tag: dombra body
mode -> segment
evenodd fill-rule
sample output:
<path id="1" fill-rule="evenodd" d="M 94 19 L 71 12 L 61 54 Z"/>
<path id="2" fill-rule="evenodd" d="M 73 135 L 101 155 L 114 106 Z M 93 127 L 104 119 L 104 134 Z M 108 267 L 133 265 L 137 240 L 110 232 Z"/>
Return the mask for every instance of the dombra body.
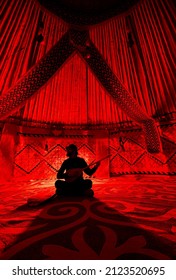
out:
<path id="1" fill-rule="evenodd" d="M 66 182 L 70 183 L 76 180 L 77 179 L 82 177 L 83 176 L 83 172 L 85 168 L 73 168 L 66 171 L 67 178 L 66 176 L 65 180 Z"/>

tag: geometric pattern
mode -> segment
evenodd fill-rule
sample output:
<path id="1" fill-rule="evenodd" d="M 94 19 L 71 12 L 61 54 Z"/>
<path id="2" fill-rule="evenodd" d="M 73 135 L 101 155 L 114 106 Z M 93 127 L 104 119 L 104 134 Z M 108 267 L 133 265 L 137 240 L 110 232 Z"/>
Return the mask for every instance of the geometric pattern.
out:
<path id="1" fill-rule="evenodd" d="M 165 164 L 173 158 L 176 153 L 176 144 L 170 140 L 169 140 L 165 138 L 161 137 L 161 139 L 163 150 L 165 152 L 157 154 L 155 156 L 156 160 L 157 158 L 161 163 Z"/>
<path id="2" fill-rule="evenodd" d="M 53 147 L 50 149 L 45 157 L 45 160 L 52 166 L 54 170 L 58 170 L 60 166 L 62 163 L 62 159 L 65 158 L 65 148 L 58 144 L 57 145 Z"/>
<path id="3" fill-rule="evenodd" d="M 33 137 L 22 137 L 21 135 L 21 140 L 22 144 L 17 147 L 17 152 L 15 156 L 15 160 L 14 165 L 15 166 L 14 175 L 16 177 L 25 177 L 25 179 L 55 179 L 57 170 L 59 169 L 62 163 L 66 158 L 66 152 L 65 148 L 70 142 L 76 144 L 78 148 L 78 152 L 80 157 L 82 157 L 89 163 L 95 159 L 94 145 L 88 144 L 83 142 L 83 139 L 79 140 L 74 138 L 72 139 L 48 138 L 41 137 L 34 140 Z"/>
<path id="4" fill-rule="evenodd" d="M 151 174 L 176 175 L 176 143 L 165 137 L 161 137 L 162 148 L 162 152 L 156 154 L 152 154 L 148 152 L 145 148 L 144 140 L 143 137 L 142 132 L 138 132 L 129 132 L 123 133 L 124 139 L 123 148 L 120 146 L 118 132 L 114 136 L 114 134 L 110 136 L 110 152 L 112 156 L 110 159 L 110 175 L 112 176 L 128 174 Z M 173 126 L 173 134 L 175 133 Z"/>
<path id="5" fill-rule="evenodd" d="M 86 161 L 93 162 L 91 161 L 95 160 L 95 153 L 93 149 L 91 148 L 93 147 L 91 147 L 86 144 L 82 144 L 78 149 L 79 155 L 81 155 Z"/>
<path id="6" fill-rule="evenodd" d="M 40 164 L 41 160 L 40 154 L 34 149 L 35 148 L 29 145 L 27 145 L 16 155 L 15 164 L 25 172 L 28 173 L 32 172 L 33 169 Z"/>
<path id="7" fill-rule="evenodd" d="M 16 259 L 20 260 L 24 259 L 59 260 L 121 260 L 164 260 L 175 259 L 176 253 L 176 210 L 175 205 L 176 195 L 175 182 L 174 177 L 162 176 L 149 176 L 125 176 L 116 178 L 97 180 L 93 180 L 93 187 L 95 194 L 95 198 L 57 198 L 49 203 L 39 208 L 30 208 L 26 203 L 27 199 L 34 196 L 42 201 L 54 193 L 54 181 L 49 181 L 15 182 L 15 185 L 10 183 L 0 186 L 0 196 L 1 200 L 0 213 L 1 224 L 0 231 L 0 259 Z M 9 188 L 13 195 L 9 195 Z"/>
<path id="8" fill-rule="evenodd" d="M 96 151 L 98 151 L 98 145 L 96 148 L 96 138 L 87 136 L 78 137 L 77 135 L 65 137 L 39 137 L 19 136 L 19 143 L 16 148 L 16 152 L 14 164 L 14 177 L 23 177 L 26 179 L 56 179 L 56 172 L 59 168 L 61 164 L 66 157 L 65 147 L 71 143 L 77 144 L 79 156 L 84 158 L 88 164 L 97 158 Z M 145 147 L 145 143 L 142 131 L 129 132 L 123 132 L 123 148 L 120 144 L 118 131 L 116 134 L 107 134 L 110 140 L 105 140 L 107 147 L 105 145 L 103 149 L 107 149 L 111 155 L 110 159 L 106 164 L 107 169 L 109 170 L 110 176 L 114 176 L 128 174 L 155 174 L 172 175 L 176 174 L 176 143 L 163 137 L 161 138 L 162 148 L 162 152 L 158 154 L 152 154 L 147 151 Z M 100 153 L 97 159 L 101 158 L 101 154 Z"/>
<path id="9" fill-rule="evenodd" d="M 126 139 L 128 140 L 124 141 L 125 150 L 123 151 L 120 147 L 118 150 L 118 154 L 131 165 L 134 165 L 145 152 L 143 148 L 132 140 L 133 139 Z"/>

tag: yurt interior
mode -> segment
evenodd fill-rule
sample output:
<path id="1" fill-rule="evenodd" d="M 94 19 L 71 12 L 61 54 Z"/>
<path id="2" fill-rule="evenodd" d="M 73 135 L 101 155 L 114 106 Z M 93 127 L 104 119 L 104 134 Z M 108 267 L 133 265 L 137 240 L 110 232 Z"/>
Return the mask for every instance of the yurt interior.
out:
<path id="1" fill-rule="evenodd" d="M 0 129 L 0 260 L 173 260 L 176 255 L 176 118 L 175 71 L 175 49 L 174 34 L 175 6 L 173 0 L 47 0 L 1 0 L 2 19 L 1 30 Z M 75 158 L 80 165 L 69 167 L 68 162 L 75 162 Z M 68 147 L 76 147 L 70 153 Z M 79 187 L 81 193 L 73 193 Z M 63 178 L 58 174 L 62 168 Z M 67 178 L 73 178 L 74 172 L 74 178 L 70 183 Z M 71 192 L 66 193 L 67 187 Z"/>

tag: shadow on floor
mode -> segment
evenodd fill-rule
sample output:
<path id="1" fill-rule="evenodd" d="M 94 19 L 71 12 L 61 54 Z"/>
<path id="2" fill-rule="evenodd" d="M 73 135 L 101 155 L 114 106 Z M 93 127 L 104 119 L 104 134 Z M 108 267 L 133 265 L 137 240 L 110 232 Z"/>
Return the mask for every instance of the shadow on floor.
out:
<path id="1" fill-rule="evenodd" d="M 172 241 L 160 236 L 161 228 L 155 223 L 155 228 L 150 220 L 153 216 L 152 212 L 148 215 L 148 219 L 144 221 L 130 217 L 129 212 L 125 210 L 125 205 L 114 198 L 111 204 L 96 198 L 66 197 L 57 197 L 43 206 L 31 208 L 26 204 L 19 207 L 13 211 L 12 219 L 8 221 L 6 225 L 7 234 L 15 236 L 11 241 L 10 245 L 6 246 L 3 253 L 1 255 L 1 259 L 32 260 L 36 259 L 41 260 L 45 259 L 70 260 L 96 260 L 112 260 L 117 259 L 121 260 L 152 259 L 174 259 L 174 245 Z"/>

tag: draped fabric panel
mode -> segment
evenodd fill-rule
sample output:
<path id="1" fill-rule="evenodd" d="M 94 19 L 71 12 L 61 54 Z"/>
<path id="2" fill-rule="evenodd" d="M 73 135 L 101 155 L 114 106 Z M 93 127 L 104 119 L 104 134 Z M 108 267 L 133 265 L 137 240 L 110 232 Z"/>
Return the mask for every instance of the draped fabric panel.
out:
<path id="1" fill-rule="evenodd" d="M 162 114 L 176 110 L 175 95 L 175 80 L 174 76 L 175 70 L 175 63 L 174 23 L 174 9 L 172 6 L 172 1 L 147 0 L 142 2 L 128 14 L 114 18 L 100 25 L 96 26 L 89 32 L 92 40 L 114 72 L 121 80 L 141 106 L 145 108 L 150 115 L 154 115 Z M 132 35 L 133 43 L 131 47 L 128 39 L 128 33 Z M 130 17 L 130 24 L 128 19 Z"/>
<path id="2" fill-rule="evenodd" d="M 88 123 L 95 124 L 97 123 L 102 124 L 106 123 L 108 125 L 115 123 L 118 119 L 118 122 L 123 122 L 131 119 L 118 107 L 117 106 L 111 96 L 106 92 L 90 69 L 88 67 L 88 95 L 87 93 L 88 99 L 88 108 L 93 108 L 88 110 Z"/>
<path id="3" fill-rule="evenodd" d="M 126 22 L 125 17 L 118 17 L 105 23 L 94 28 L 90 32 L 90 36 L 92 40 L 113 71 L 116 75 L 121 81 L 142 107 L 146 108 L 151 107 L 149 101 L 146 107 L 145 105 L 145 99 L 142 92 L 140 85 L 140 81 L 138 77 L 138 69 L 135 68 L 135 66 L 132 54 L 132 50 L 128 47 L 127 36 Z"/>
<path id="4" fill-rule="evenodd" d="M 151 116 L 176 111 L 174 99 L 175 95 L 174 87 L 175 83 L 174 76 L 174 40 L 173 36 L 174 32 L 174 12 L 172 1 L 144 0 L 127 13 L 95 26 L 91 27 L 90 34 L 92 40 L 115 74 L 122 82 L 143 109 Z M 39 93 L 26 103 L 23 115 L 23 118 L 29 121 L 43 122 L 61 124 L 77 124 L 86 123 L 91 124 L 124 122 L 130 120 L 123 111 L 117 107 L 113 100 L 102 87 L 90 70 L 77 54 L 75 55 L 50 81 Z M 44 9 L 35 0 L 19 1 L 12 0 L 7 1 L 3 0 L 2 3 L 3 18 L 2 23 L 2 76 L 0 88 L 2 95 L 6 93 L 8 89 L 16 83 L 18 79 L 28 71 L 61 37 L 66 32 L 68 28 L 67 24 Z M 40 22 L 42 21 L 44 25 L 42 33 L 44 39 L 41 43 L 36 40 L 37 36 L 40 32 Z M 130 46 L 129 33 L 131 34 L 134 43 Z"/>
<path id="5" fill-rule="evenodd" d="M 71 58 L 65 66 L 52 78 L 50 83 L 40 90 L 40 94 L 37 95 L 29 101 L 27 103 L 25 107 L 24 114 L 24 119 L 32 119 L 37 122 L 39 119 L 43 122 L 53 123 L 60 124 L 64 123 L 73 124 L 87 124 L 87 109 L 85 84 L 86 74 L 86 67 L 79 56 L 75 54 L 75 56 Z M 43 110 L 39 110 L 42 106 Z M 65 78 L 67 75 L 67 79 Z"/>
<path id="6" fill-rule="evenodd" d="M 139 45 L 143 46 L 142 51 L 143 64 L 145 65 L 147 74 L 151 87 L 151 92 L 149 92 L 149 97 L 151 101 L 153 98 L 154 108 L 152 114 L 162 114 L 166 112 L 170 112 L 175 111 L 176 107 L 175 98 L 175 80 L 174 76 L 175 70 L 175 54 L 174 31 L 173 21 L 174 15 L 174 10 L 171 5 L 172 1 L 153 1 L 145 1 L 143 5 L 138 9 L 138 17 L 136 11 L 135 11 L 133 15 L 136 31 L 137 29 L 138 35 Z"/>
<path id="7" fill-rule="evenodd" d="M 35 96 L 26 104 L 23 116 L 25 120 L 31 120 L 36 121 L 41 120 L 42 122 L 53 123 L 58 125 L 67 124 L 73 125 L 90 124 L 113 124 L 118 118 L 122 123 L 123 119 L 121 116 L 122 112 L 116 105 L 107 92 L 100 85 L 95 76 L 88 67 L 79 55 L 75 54 L 68 62 L 55 76 L 47 86 L 40 90 L 40 94 Z M 40 106 L 42 106 L 43 110 L 39 110 Z M 33 124 L 28 121 L 29 126 Z M 65 76 L 69 77 L 66 81 Z M 52 102 L 51 106 L 47 105 Z M 62 122 L 58 121 L 62 119 Z"/>
<path id="8" fill-rule="evenodd" d="M 35 0 L 6 0 L 1 0 L 4 4 L 2 7 L 2 26 L 1 30 L 2 34 L 2 58 L 1 67 L 2 71 L 1 88 L 1 94 L 5 94 L 7 90 L 15 84 L 30 68 L 32 66 L 41 59 L 46 52 L 57 42 L 68 29 L 67 24 L 58 18 L 42 10 Z M 45 27 L 41 30 L 44 38 L 44 41 L 40 43 L 37 40 L 37 35 L 40 33 L 39 26 L 42 21 Z"/>
<path id="9" fill-rule="evenodd" d="M 58 69 L 60 69 L 66 61 L 73 53 L 75 50 L 74 46 L 70 44 L 69 38 L 69 34 L 67 31 L 62 37 L 41 60 L 24 75 L 0 100 L 0 118 L 2 119 L 10 115 L 14 111 L 20 108 L 30 98 L 35 94 L 51 79 Z"/>
<path id="10" fill-rule="evenodd" d="M 9 181 L 11 180 L 14 174 L 14 161 L 16 150 L 17 145 L 18 145 L 17 126 L 12 124 L 6 123 L 4 126 L 1 137 L 0 138 L 0 166 L 1 166 L 0 170 L 0 174 L 1 182 L 6 181 L 6 180 Z"/>

